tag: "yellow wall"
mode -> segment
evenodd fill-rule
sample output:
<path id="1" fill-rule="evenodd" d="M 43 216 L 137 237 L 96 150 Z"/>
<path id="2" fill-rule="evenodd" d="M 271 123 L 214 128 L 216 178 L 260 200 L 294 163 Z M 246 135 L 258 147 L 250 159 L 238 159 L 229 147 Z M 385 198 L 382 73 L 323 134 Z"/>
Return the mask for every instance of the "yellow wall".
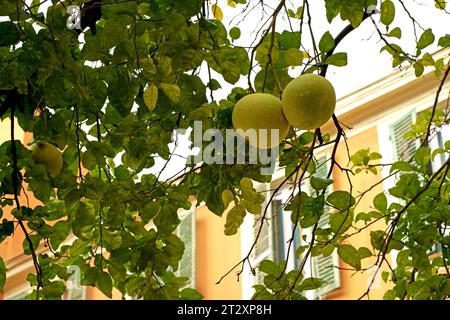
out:
<path id="1" fill-rule="evenodd" d="M 341 289 L 338 290 L 328 295 L 326 299 L 349 299 L 353 300 L 359 298 L 367 289 L 370 282 L 374 274 L 374 267 L 368 272 L 360 272 L 356 273 L 353 271 L 341 270 Z M 350 152 L 350 156 L 359 150 L 370 148 L 370 152 L 379 152 L 378 136 L 376 127 L 373 127 L 348 139 L 348 144 Z M 355 197 L 382 179 L 382 178 L 379 170 L 377 175 L 370 173 L 361 173 L 352 177 L 353 193 Z M 370 231 L 375 230 L 384 230 L 385 226 L 384 222 L 380 221 L 361 232 L 348 239 L 348 243 L 357 248 L 363 247 L 372 248 L 370 241 Z M 377 194 L 383 191 L 383 184 L 379 184 L 364 196 L 355 211 L 355 216 L 361 212 L 367 212 L 373 209 L 373 205 L 372 200 Z M 333 174 L 335 182 L 333 186 L 335 190 L 349 190 L 349 186 L 347 176 L 335 167 Z M 386 285 L 379 277 L 380 281 L 374 282 L 380 285 L 378 290 L 374 285 L 370 291 L 370 299 L 382 299 L 383 294 L 387 289 Z M 339 164 L 346 167 L 349 160 L 344 142 L 342 141 L 338 150 L 336 158 Z M 362 260 L 362 267 L 366 268 L 370 266 L 375 262 L 375 258 Z M 352 268 L 341 261 L 339 267 L 346 268 Z M 352 233 L 357 231 L 351 228 L 347 233 Z M 364 227 L 364 222 L 358 224 L 359 228 Z M 387 270 L 385 266 L 378 274 L 380 277 L 382 271 Z"/>
<path id="2" fill-rule="evenodd" d="M 226 214 L 225 212 L 221 218 L 211 213 L 205 206 L 197 208 L 196 213 L 196 287 L 205 299 L 241 299 L 242 293 L 241 282 L 237 282 L 237 277 L 235 271 L 228 276 L 218 285 L 216 283 L 229 269 L 241 259 L 241 244 L 240 233 L 233 236 L 224 236 L 224 229 Z"/>
<path id="3" fill-rule="evenodd" d="M 13 236 L 6 239 L 0 244 L 0 255 L 6 263 L 11 259 L 17 257 L 23 253 L 22 243 L 25 237 L 19 226 L 16 226 Z M 10 139 L 11 122 L 8 118 L 0 122 L 0 144 L 2 144 Z M 13 279 L 7 279 L 5 285 L 5 289 L 9 287 L 17 285 L 17 284 L 26 282 L 26 274 L 22 273 Z M 18 124 L 16 120 L 14 126 L 15 130 L 14 135 L 16 140 L 28 141 L 29 136 L 25 134 Z M 11 213 L 11 207 L 5 207 L 3 210 L 3 215 L 1 219 L 6 219 L 10 220 L 12 218 Z M 35 206 L 39 203 L 32 196 L 29 200 L 30 206 Z M 23 191 L 19 198 L 20 203 L 26 203 L 26 199 Z"/>

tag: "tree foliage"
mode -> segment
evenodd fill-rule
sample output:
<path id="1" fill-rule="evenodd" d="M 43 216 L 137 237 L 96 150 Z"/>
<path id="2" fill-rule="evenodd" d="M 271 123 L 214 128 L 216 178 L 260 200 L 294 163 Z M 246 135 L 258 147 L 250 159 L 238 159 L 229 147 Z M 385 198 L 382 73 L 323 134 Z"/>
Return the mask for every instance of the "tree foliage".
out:
<path id="1" fill-rule="evenodd" d="M 407 10 L 403 1 L 349 0 L 322 0 L 327 20 L 343 19 L 349 25 L 339 33 L 331 30 L 320 36 L 312 31 L 309 1 L 296 1 L 294 6 L 280 0 L 270 12 L 268 25 L 257 34 L 257 41 L 247 47 L 233 45 L 244 31 L 235 22 L 224 26 L 224 10 L 215 1 L 189 0 L 90 1 L 101 7 L 101 19 L 89 20 L 89 9 L 81 21 L 92 28 L 82 33 L 67 28 L 67 7 L 88 1 L 0 1 L 0 65 L 0 111 L 2 119 L 17 120 L 22 130 L 32 133 L 35 142 L 42 141 L 55 145 L 63 152 L 64 166 L 59 176 L 50 176 L 42 165 L 35 163 L 28 146 L 13 136 L 0 146 L 1 207 L 12 207 L 12 218 L 4 218 L 0 225 L 0 242 L 11 236 L 17 224 L 25 234 L 24 253 L 32 256 L 36 271 L 27 278 L 34 289 L 29 299 L 59 299 L 64 292 L 68 266 L 79 266 L 83 285 L 96 286 L 108 297 L 116 287 L 123 295 L 147 299 L 195 299 L 201 297 L 196 291 L 184 287 L 188 280 L 176 274 L 185 246 L 174 232 L 180 222 L 178 210 L 191 208 L 190 196 L 194 196 L 198 203 L 205 202 L 211 212 L 220 216 L 230 204 L 234 207 L 228 212 L 224 230 L 227 235 L 236 234 L 246 214 L 261 214 L 261 226 L 269 217 L 264 196 L 255 189 L 254 182 L 269 182 L 272 177 L 260 174 L 261 165 L 192 164 L 171 179 L 163 181 L 158 174 L 148 173 L 158 157 L 168 161 L 175 156 L 168 147 L 175 131 L 192 127 L 194 121 L 202 121 L 204 130 L 214 127 L 223 131 L 231 127 L 231 111 L 237 101 L 247 93 L 264 91 L 279 96 L 292 77 L 288 71 L 293 66 L 305 73 L 317 72 L 326 77 L 328 66 L 346 67 L 348 53 L 338 51 L 339 43 L 355 29 L 372 21 L 385 50 L 391 55 L 393 68 L 409 62 L 419 78 L 430 65 L 441 80 L 438 96 L 448 73 L 443 59 L 435 61 L 427 50 L 433 44 L 450 47 L 450 35 L 438 35 L 431 29 L 419 29 L 414 52 L 410 53 L 395 43 L 403 31 L 396 23 L 396 10 Z M 349 177 L 364 172 L 377 173 L 379 154 L 364 149 L 351 156 L 351 163 L 347 168 L 335 160 L 337 147 L 346 137 L 337 117 L 333 117 L 337 133 L 333 139 L 317 130 L 300 134 L 291 133 L 282 146 L 279 165 L 286 170 L 284 184 L 291 180 L 299 189 L 302 181 L 310 180 L 314 192 L 294 192 L 285 204 L 292 212 L 292 220 L 298 228 L 311 228 L 313 236 L 309 245 L 296 251 L 303 257 L 299 269 L 287 272 L 284 264 L 265 260 L 259 267 L 266 275 L 263 285 L 255 286 L 255 298 L 302 299 L 305 292 L 326 284 L 322 279 L 304 277 L 304 266 L 309 255 L 330 254 L 335 249 L 343 261 L 356 271 L 361 271 L 364 258 L 376 257 L 375 267 L 385 264 L 388 252 L 399 250 L 396 267 L 382 277 L 393 285 L 384 298 L 442 299 L 450 296 L 449 261 L 450 237 L 444 232 L 450 222 L 448 178 L 450 161 L 431 173 L 429 169 L 431 158 L 450 151 L 449 142 L 444 149 L 431 150 L 428 144 L 433 129 L 448 123 L 448 116 L 434 104 L 431 112 L 420 117 L 408 137 L 422 142 L 412 158 L 394 162 L 389 169 L 397 178 L 388 200 L 384 192 L 374 198 L 372 212 L 358 212 L 359 198 L 350 189 L 324 194 L 334 169 Z M 387 228 L 370 232 L 372 248 L 356 248 L 347 242 L 362 220 L 368 227 L 376 221 L 385 221 Z M 317 149 L 324 144 L 334 144 L 328 179 L 315 178 Z M 228 7 L 249 12 L 264 1 L 228 0 Z M 277 21 L 282 16 L 300 23 L 300 30 L 277 30 Z M 213 93 L 226 83 L 234 86 L 226 100 L 215 99 Z M 326 205 L 332 209 L 330 227 L 320 227 L 318 223 Z M 19 196 L 23 192 L 32 193 L 42 204 L 32 208 Z M 427 251 L 438 242 L 443 248 L 443 255 L 430 260 Z M 0 288 L 4 285 L 6 273 L 4 262 L 0 258 Z M 382 25 L 375 23 L 373 6 L 379 4 Z M 447 10 L 445 1 L 435 1 L 436 10 Z M 36 254 L 41 246 L 49 248 L 52 254 Z M 247 85 L 239 87 L 236 82 L 247 78 Z M 222 77 L 212 78 L 212 69 Z M 306 34 L 316 40 L 308 44 Z M 250 253 L 238 266 L 250 260 Z M 207 77 L 198 71 L 207 68 Z"/>

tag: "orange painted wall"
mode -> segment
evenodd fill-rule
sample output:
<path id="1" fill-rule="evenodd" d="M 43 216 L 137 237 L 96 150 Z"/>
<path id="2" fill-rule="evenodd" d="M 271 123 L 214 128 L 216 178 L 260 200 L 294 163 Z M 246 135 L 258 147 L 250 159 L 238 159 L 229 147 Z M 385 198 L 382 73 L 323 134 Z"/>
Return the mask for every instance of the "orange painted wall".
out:
<path id="1" fill-rule="evenodd" d="M 14 234 L 3 241 L 0 245 L 0 255 L 6 263 L 10 260 L 24 254 L 23 253 L 23 246 L 22 244 L 25 238 L 23 231 L 18 224 L 15 224 Z M 31 207 L 35 207 L 41 203 L 31 195 L 29 191 L 26 194 L 23 189 L 19 197 L 19 201 L 21 205 L 28 205 Z M 18 283 L 26 283 L 26 274 L 21 274 L 14 279 L 6 279 L 5 288 L 7 288 Z M 31 134 L 24 134 L 16 124 L 15 137 L 16 140 L 23 140 L 25 146 L 31 138 Z M 10 125 L 6 123 L 1 123 L 1 133 L 2 133 L 0 142 L 2 143 L 7 140 L 9 140 L 9 135 Z M 2 219 L 6 219 L 11 220 L 12 216 L 11 213 L 12 207 L 5 207 L 3 210 L 3 215 Z M 27 184 L 23 182 L 23 188 L 27 190 Z"/>
<path id="2" fill-rule="evenodd" d="M 205 299 L 241 299 L 242 295 L 242 290 L 241 283 L 237 281 L 237 277 L 235 271 L 230 274 L 219 284 L 215 284 L 227 271 L 241 259 L 241 242 L 240 233 L 233 236 L 224 236 L 224 229 L 226 214 L 224 213 L 222 217 L 218 217 L 209 211 L 206 206 L 197 208 L 196 213 L 196 288 L 203 295 Z"/>
<path id="3" fill-rule="evenodd" d="M 353 271 L 341 270 L 341 289 L 338 290 L 328 295 L 326 299 L 349 299 L 353 300 L 358 298 L 366 291 L 373 276 L 375 268 L 371 268 L 370 271 L 356 273 Z M 370 148 L 370 152 L 379 152 L 378 136 L 376 127 L 372 127 L 348 139 L 348 144 L 351 156 L 361 149 Z M 361 173 L 352 177 L 353 193 L 355 197 L 382 179 L 380 172 L 376 175 L 369 173 Z M 384 230 L 386 225 L 381 221 L 348 239 L 347 243 L 352 245 L 356 248 L 365 247 L 371 249 L 370 236 L 370 231 L 377 230 Z M 379 184 L 364 196 L 355 211 L 355 218 L 358 213 L 371 211 L 373 208 L 373 198 L 379 193 L 383 191 L 383 184 Z M 335 168 L 333 174 L 335 182 L 334 187 L 335 190 L 349 190 L 348 177 L 337 168 Z M 375 285 L 370 289 L 370 299 L 382 299 L 383 293 L 388 289 L 386 284 L 380 279 L 373 284 L 380 284 L 378 290 Z M 344 142 L 342 141 L 338 150 L 336 160 L 343 166 L 347 166 L 349 160 Z M 362 268 L 366 268 L 375 262 L 375 258 L 369 258 L 362 261 Z M 341 261 L 340 267 L 345 268 L 352 268 Z M 380 277 L 382 271 L 387 270 L 387 265 L 377 273 Z M 351 228 L 347 231 L 351 233 L 357 231 Z M 364 223 L 360 222 L 357 227 L 363 227 Z"/>

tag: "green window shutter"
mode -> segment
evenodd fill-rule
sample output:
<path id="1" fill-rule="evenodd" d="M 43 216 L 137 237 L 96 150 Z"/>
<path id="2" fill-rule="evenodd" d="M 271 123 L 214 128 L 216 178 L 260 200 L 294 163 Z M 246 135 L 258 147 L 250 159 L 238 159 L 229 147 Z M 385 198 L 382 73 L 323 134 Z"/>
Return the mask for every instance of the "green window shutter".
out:
<path id="1" fill-rule="evenodd" d="M 183 256 L 179 263 L 179 268 L 177 272 L 178 276 L 190 278 L 190 282 L 185 286 L 193 288 L 195 287 L 195 210 L 190 210 L 183 218 L 182 216 L 180 224 L 178 227 L 178 235 L 183 242 L 184 242 L 185 248 Z"/>
<path id="2" fill-rule="evenodd" d="M 271 206 L 272 210 L 272 217 L 273 217 L 271 225 L 272 225 L 272 236 L 274 262 L 279 263 L 285 259 L 285 249 L 284 247 L 285 243 L 284 239 L 283 216 L 283 204 L 281 199 L 274 199 Z"/>
<path id="3" fill-rule="evenodd" d="M 339 264 L 339 260 L 336 249 L 332 254 L 326 257 L 322 255 L 316 256 L 311 258 L 312 264 L 312 276 L 325 280 L 327 284 L 315 291 L 315 296 L 319 297 L 337 289 L 340 288 L 340 273 L 338 268 L 336 268 Z M 318 167 L 314 175 L 319 178 L 326 178 L 330 168 L 330 161 L 326 162 L 328 158 L 326 155 L 318 158 Z M 329 206 L 325 206 L 323 214 L 318 224 L 318 228 L 327 228 L 329 225 L 331 210 Z M 333 186 L 329 185 L 325 192 L 325 197 L 333 192 Z M 308 188 L 311 193 L 313 191 L 308 182 Z"/>
<path id="4" fill-rule="evenodd" d="M 394 159 L 397 160 L 409 161 L 413 157 L 415 152 L 417 148 L 417 142 L 413 139 L 408 139 L 402 138 L 406 133 L 411 130 L 411 127 L 415 120 L 415 112 L 411 112 L 406 115 L 394 123 L 390 127 L 390 138 L 393 145 Z"/>
<path id="5" fill-rule="evenodd" d="M 390 132 L 390 138 L 392 142 L 394 151 L 394 160 L 399 160 L 408 161 L 414 157 L 414 154 L 418 147 L 418 141 L 411 139 L 403 139 L 404 134 L 411 130 L 411 125 L 415 122 L 416 112 L 411 112 L 406 115 L 391 125 Z M 431 254 L 441 251 L 441 244 L 434 244 L 432 248 L 427 251 L 427 254 Z M 439 132 L 436 138 L 437 140 L 438 148 L 443 146 L 442 136 L 440 132 Z M 430 166 L 430 171 L 434 170 Z"/>
<path id="6" fill-rule="evenodd" d="M 273 259 L 273 254 L 272 233 L 272 229 L 270 224 L 264 220 L 260 235 L 257 242 L 254 247 L 252 255 L 253 255 L 253 261 L 256 266 L 258 266 L 262 261 L 268 259 Z M 253 235 L 253 241 L 255 240 L 262 222 L 258 219 L 255 218 L 252 231 Z M 265 274 L 259 271 L 259 268 L 257 267 L 256 271 L 255 284 L 262 284 Z"/>

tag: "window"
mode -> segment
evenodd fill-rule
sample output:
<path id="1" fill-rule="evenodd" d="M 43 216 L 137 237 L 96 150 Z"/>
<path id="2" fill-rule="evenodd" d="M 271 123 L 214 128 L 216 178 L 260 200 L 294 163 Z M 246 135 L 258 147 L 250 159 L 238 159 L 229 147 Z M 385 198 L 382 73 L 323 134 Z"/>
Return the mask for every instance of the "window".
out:
<path id="1" fill-rule="evenodd" d="M 415 112 L 411 112 L 406 115 L 398 120 L 390 126 L 390 139 L 393 145 L 394 159 L 399 160 L 408 161 L 413 158 L 415 152 L 418 146 L 416 141 L 412 139 L 404 139 L 403 137 L 406 133 L 410 131 L 412 125 L 415 121 Z"/>
<path id="2" fill-rule="evenodd" d="M 271 224 L 268 220 L 264 221 L 261 228 L 261 220 L 255 217 L 252 231 L 253 237 L 253 241 L 255 240 L 258 234 L 260 227 L 261 229 L 258 240 L 256 243 L 252 253 L 253 255 L 253 263 L 256 267 L 264 260 L 273 259 L 273 254 L 272 233 Z M 256 268 L 255 284 L 262 284 L 265 274 L 259 271 L 259 268 Z"/>
<path id="3" fill-rule="evenodd" d="M 420 141 L 412 139 L 405 139 L 403 138 L 406 133 L 411 130 L 411 126 L 416 120 L 416 111 L 412 111 L 394 122 L 390 125 L 389 132 L 390 132 L 389 139 L 392 144 L 392 160 L 395 161 L 401 160 L 405 161 L 409 161 L 414 157 L 415 151 L 420 147 Z M 441 128 L 432 128 L 431 138 L 429 144 L 432 150 L 439 148 L 444 148 L 445 141 L 450 139 L 450 126 L 444 124 Z M 430 164 L 429 169 L 430 173 L 431 173 L 439 169 L 447 159 L 445 154 L 441 154 L 436 156 Z M 428 250 L 428 255 L 442 250 L 441 244 L 436 244 Z M 387 184 L 388 186 L 387 190 L 395 184 L 395 178 Z"/>
<path id="4" fill-rule="evenodd" d="M 285 226 L 291 226 L 290 217 L 283 209 L 284 204 L 288 197 L 287 192 L 281 192 L 278 195 L 274 196 L 271 203 L 268 208 L 267 218 L 263 223 L 260 235 L 252 253 L 252 258 L 254 266 L 257 267 L 263 260 L 272 260 L 278 264 L 286 260 L 288 246 L 287 241 L 292 236 L 292 229 Z M 253 216 L 252 243 L 255 240 L 261 227 L 261 216 Z M 265 274 L 261 272 L 256 268 L 256 276 L 254 280 L 254 284 L 262 284 Z M 288 270 L 293 267 L 292 263 L 294 255 L 293 248 L 291 248 L 291 254 L 289 255 Z M 264 210 L 267 203 L 263 204 L 263 210 Z"/>
<path id="5" fill-rule="evenodd" d="M 283 203 L 281 199 L 274 199 L 271 204 L 272 220 L 271 226 L 272 228 L 272 233 L 273 253 L 275 263 L 279 263 L 285 259 L 285 240 L 283 224 Z"/>
<path id="6" fill-rule="evenodd" d="M 195 209 L 191 209 L 191 210 L 182 215 L 180 223 L 177 230 L 177 234 L 184 243 L 185 244 L 185 248 L 183 256 L 179 263 L 179 268 L 177 272 L 178 276 L 187 277 L 190 279 L 189 283 L 185 286 L 193 288 L 195 287 Z"/>
<path id="7" fill-rule="evenodd" d="M 322 255 L 311 257 L 311 266 L 310 275 L 313 277 L 320 278 L 328 282 L 324 286 L 314 291 L 313 298 L 319 298 L 330 292 L 340 288 L 340 275 L 338 267 L 339 265 L 339 258 L 336 250 L 334 250 L 332 254 L 326 257 Z M 327 162 L 327 156 L 322 156 L 318 159 L 318 166 L 314 175 L 319 178 L 326 178 L 330 167 L 329 162 Z M 329 225 L 331 210 L 329 206 L 325 206 L 323 215 L 319 221 L 318 226 L 320 228 L 327 228 Z M 305 183 L 305 189 L 310 196 L 313 192 L 313 190 L 309 183 Z M 325 197 L 333 192 L 331 184 L 325 191 Z M 309 234 L 312 231 L 308 230 Z"/>
<path id="8" fill-rule="evenodd" d="M 264 221 L 260 235 L 253 251 L 253 263 L 255 267 L 259 265 L 263 260 L 270 259 L 278 263 L 286 260 L 289 247 L 288 241 L 292 236 L 292 231 L 294 226 L 290 218 L 291 212 L 284 210 L 287 201 L 292 194 L 292 190 L 287 187 L 281 189 L 278 194 L 274 196 L 272 201 L 268 209 L 271 215 L 267 215 L 268 220 Z M 317 298 L 340 287 L 340 278 L 339 271 L 336 267 L 340 263 L 336 250 L 330 256 L 326 257 L 321 256 L 313 257 L 309 257 L 304 269 L 306 277 L 320 277 L 328 283 L 322 288 L 314 292 L 312 298 Z M 287 271 L 291 270 L 299 267 L 300 259 L 295 258 L 295 248 L 305 244 L 301 239 L 302 232 L 306 237 L 311 233 L 311 228 L 304 230 L 300 230 L 298 225 L 294 234 L 293 246 L 291 246 L 287 263 Z M 315 175 L 321 177 L 326 177 L 329 166 L 325 163 L 326 157 L 319 158 L 319 166 Z M 261 222 L 258 216 L 252 215 L 252 242 L 255 239 L 261 226 Z M 328 207 L 319 222 L 319 227 L 324 228 L 329 224 L 330 210 Z M 256 276 L 252 283 L 262 284 L 265 274 L 261 272 L 256 268 Z M 302 190 L 306 190 L 310 195 L 313 189 L 308 184 L 304 184 Z M 326 192 L 327 195 L 332 192 L 331 186 Z"/>

